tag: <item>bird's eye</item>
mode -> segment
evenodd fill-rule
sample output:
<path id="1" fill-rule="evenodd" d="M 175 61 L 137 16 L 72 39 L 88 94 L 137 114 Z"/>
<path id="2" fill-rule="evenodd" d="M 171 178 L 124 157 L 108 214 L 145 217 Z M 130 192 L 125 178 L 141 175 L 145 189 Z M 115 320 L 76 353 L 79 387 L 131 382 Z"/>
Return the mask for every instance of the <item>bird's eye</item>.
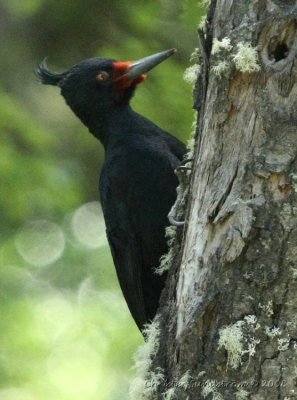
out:
<path id="1" fill-rule="evenodd" d="M 105 71 L 100 71 L 97 76 L 97 79 L 99 82 L 103 82 L 108 80 L 109 78 L 109 74 Z"/>

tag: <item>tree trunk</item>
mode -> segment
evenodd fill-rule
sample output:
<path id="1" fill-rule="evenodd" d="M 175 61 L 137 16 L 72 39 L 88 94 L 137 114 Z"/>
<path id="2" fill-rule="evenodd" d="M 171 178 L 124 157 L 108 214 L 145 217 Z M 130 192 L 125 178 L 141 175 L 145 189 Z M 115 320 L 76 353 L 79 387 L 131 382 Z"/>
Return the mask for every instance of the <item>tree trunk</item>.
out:
<path id="1" fill-rule="evenodd" d="M 297 86 L 296 82 L 297 20 L 296 0 L 213 0 L 210 5 L 205 32 L 200 34 L 201 47 L 200 58 L 202 63 L 196 105 L 200 109 L 186 223 L 181 250 L 170 270 L 158 320 L 159 329 L 150 365 L 150 372 L 146 371 L 146 398 L 159 399 L 229 399 L 297 399 L 297 144 Z"/>

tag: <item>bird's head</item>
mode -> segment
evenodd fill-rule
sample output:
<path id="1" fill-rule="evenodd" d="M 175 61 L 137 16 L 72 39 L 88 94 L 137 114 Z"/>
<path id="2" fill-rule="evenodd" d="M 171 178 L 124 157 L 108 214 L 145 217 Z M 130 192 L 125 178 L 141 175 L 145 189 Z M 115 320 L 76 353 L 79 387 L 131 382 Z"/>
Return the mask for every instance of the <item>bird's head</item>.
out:
<path id="1" fill-rule="evenodd" d="M 99 58 L 92 58 L 75 65 L 67 71 L 60 73 L 55 73 L 48 70 L 45 59 L 37 68 L 36 73 L 41 83 L 60 87 L 62 95 L 75 114 L 87 125 L 91 115 L 104 116 L 109 113 L 115 107 L 119 105 L 128 104 L 132 96 L 137 85 L 141 83 L 146 77 L 147 72 L 175 53 L 176 49 L 171 49 L 144 58 L 137 61 L 119 61 L 111 59 Z"/>

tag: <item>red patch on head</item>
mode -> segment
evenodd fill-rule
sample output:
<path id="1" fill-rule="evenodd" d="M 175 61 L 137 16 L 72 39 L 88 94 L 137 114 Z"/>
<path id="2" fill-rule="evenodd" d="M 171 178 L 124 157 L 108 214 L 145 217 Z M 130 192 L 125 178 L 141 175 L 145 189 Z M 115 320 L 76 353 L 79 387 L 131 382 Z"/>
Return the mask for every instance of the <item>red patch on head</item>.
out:
<path id="1" fill-rule="evenodd" d="M 133 85 L 134 87 L 136 86 L 146 79 L 146 75 L 144 74 L 135 79 L 132 80 L 125 76 L 125 75 L 129 70 L 133 62 L 129 61 L 117 61 L 113 63 L 113 77 L 114 87 L 117 92 L 122 92 L 129 88 Z"/>

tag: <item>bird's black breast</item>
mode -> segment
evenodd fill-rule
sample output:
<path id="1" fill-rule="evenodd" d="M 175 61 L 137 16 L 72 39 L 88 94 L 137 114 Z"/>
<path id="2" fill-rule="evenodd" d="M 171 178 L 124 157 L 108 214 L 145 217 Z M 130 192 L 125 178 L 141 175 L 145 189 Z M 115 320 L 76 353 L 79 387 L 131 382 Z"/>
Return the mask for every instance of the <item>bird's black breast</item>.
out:
<path id="1" fill-rule="evenodd" d="M 164 285 L 164 278 L 154 274 L 154 269 L 158 266 L 160 257 L 167 251 L 165 236 L 165 227 L 168 223 L 167 215 L 176 197 L 177 178 L 174 173 L 174 169 L 180 162 L 163 138 L 148 136 L 132 140 L 119 142 L 106 151 L 106 157 L 100 180 L 100 194 L 106 225 L 107 234 L 118 276 L 121 287 L 131 312 L 137 324 L 141 329 L 144 323 L 153 318 L 156 312 L 161 291 Z"/>

